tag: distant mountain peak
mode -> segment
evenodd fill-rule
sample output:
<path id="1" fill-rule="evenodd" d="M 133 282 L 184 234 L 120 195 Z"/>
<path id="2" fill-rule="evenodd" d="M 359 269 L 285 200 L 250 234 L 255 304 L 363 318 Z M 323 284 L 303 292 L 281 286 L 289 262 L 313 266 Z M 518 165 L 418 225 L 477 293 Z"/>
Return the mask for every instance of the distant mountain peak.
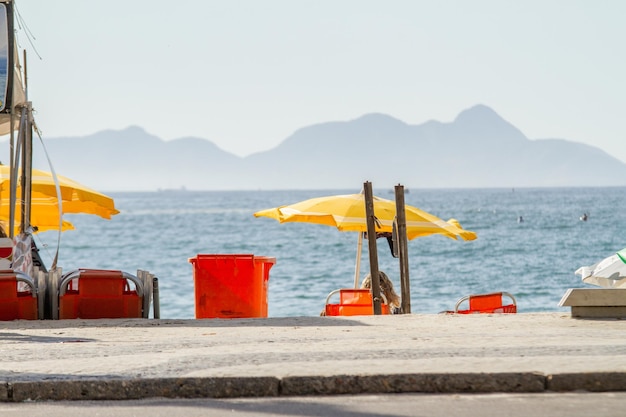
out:
<path id="1" fill-rule="evenodd" d="M 127 127 L 119 129 L 106 129 L 102 131 L 94 133 L 96 134 L 107 133 L 119 133 L 127 135 L 133 135 L 140 134 L 144 135 L 148 132 L 143 128 L 139 126 L 135 125 L 131 125 Z M 90 136 L 92 135 L 87 135 Z"/>
<path id="2" fill-rule="evenodd" d="M 386 114 L 380 113 L 368 113 L 354 120 L 355 122 L 359 123 L 363 123 L 377 125 L 399 124 L 406 125 L 406 123 L 400 120 Z"/>
<path id="3" fill-rule="evenodd" d="M 482 135 L 486 138 L 490 137 L 494 138 L 498 138 L 498 136 L 505 135 L 510 138 L 521 139 L 527 139 L 525 135 L 516 127 L 504 119 L 490 107 L 482 104 L 478 104 L 463 111 L 457 116 L 453 123 L 455 125 L 469 134 L 478 134 Z"/>
<path id="4" fill-rule="evenodd" d="M 143 128 L 139 126 L 135 125 L 131 125 L 121 130 L 119 131 L 121 131 L 129 133 L 147 133 L 147 131 Z"/>
<path id="5" fill-rule="evenodd" d="M 134 142 L 155 143 L 163 142 L 163 140 L 155 135 L 148 133 L 144 128 L 134 125 L 132 125 L 122 129 L 110 129 L 102 131 L 80 138 L 80 139 L 93 138 L 100 140 L 116 140 L 120 142 L 126 142 L 130 141 Z"/>
<path id="6" fill-rule="evenodd" d="M 494 110 L 487 106 L 482 104 L 478 104 L 463 111 L 458 115 L 454 121 L 456 123 L 463 123 L 469 121 L 473 123 L 491 123 L 495 120 L 504 120 Z"/>

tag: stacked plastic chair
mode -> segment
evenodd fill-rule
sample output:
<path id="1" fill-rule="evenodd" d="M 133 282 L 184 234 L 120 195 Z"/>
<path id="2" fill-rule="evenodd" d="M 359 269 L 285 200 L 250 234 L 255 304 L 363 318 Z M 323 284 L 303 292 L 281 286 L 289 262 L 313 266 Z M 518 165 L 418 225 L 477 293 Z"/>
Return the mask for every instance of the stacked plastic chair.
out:
<path id="1" fill-rule="evenodd" d="M 61 276 L 57 274 L 52 276 L 51 290 L 51 319 L 79 319 L 124 318 L 148 318 L 153 294 L 155 281 L 154 276 L 146 271 L 139 270 L 137 276 L 123 271 L 113 270 L 77 269 Z M 158 319 L 157 297 L 155 296 L 154 316 Z"/>
<path id="2" fill-rule="evenodd" d="M 26 273 L 13 271 L 11 267 L 13 251 L 13 241 L 10 237 L 0 238 L 0 321 L 17 320 L 34 320 L 43 318 L 43 302 L 44 300 L 37 281 Z"/>
<path id="3" fill-rule="evenodd" d="M 11 320 L 35 320 L 39 319 L 39 306 L 38 289 L 34 280 L 26 274 L 9 270 L 0 270 L 0 320 L 4 321 Z"/>
<path id="4" fill-rule="evenodd" d="M 508 313 L 517 313 L 517 308 L 516 301 L 513 295 L 507 292 L 495 292 L 493 293 L 468 295 L 458 300 L 455 306 L 454 314 L 479 314 Z M 469 308 L 461 310 L 460 307 L 467 300 L 469 304 Z M 508 304 L 504 304 L 504 296 L 511 300 Z"/>
<path id="5" fill-rule="evenodd" d="M 332 291 L 327 297 L 324 312 L 326 316 L 344 316 L 367 315 L 373 315 L 373 304 L 372 295 L 369 289 L 355 289 L 340 289 Z M 386 301 L 382 301 L 381 306 L 382 314 L 391 314 Z M 332 297 L 339 293 L 339 303 L 330 303 Z M 383 298 L 385 297 L 381 294 Z"/>

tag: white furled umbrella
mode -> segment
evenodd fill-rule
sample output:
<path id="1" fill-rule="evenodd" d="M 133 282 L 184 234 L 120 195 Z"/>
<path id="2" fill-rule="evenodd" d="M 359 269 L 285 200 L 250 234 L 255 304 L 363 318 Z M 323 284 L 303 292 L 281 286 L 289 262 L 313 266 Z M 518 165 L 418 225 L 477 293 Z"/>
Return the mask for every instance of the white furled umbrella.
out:
<path id="1" fill-rule="evenodd" d="M 575 274 L 581 275 L 583 283 L 595 285 L 605 288 L 626 288 L 626 247 L 616 253 L 591 266 L 584 266 L 576 270 Z"/>

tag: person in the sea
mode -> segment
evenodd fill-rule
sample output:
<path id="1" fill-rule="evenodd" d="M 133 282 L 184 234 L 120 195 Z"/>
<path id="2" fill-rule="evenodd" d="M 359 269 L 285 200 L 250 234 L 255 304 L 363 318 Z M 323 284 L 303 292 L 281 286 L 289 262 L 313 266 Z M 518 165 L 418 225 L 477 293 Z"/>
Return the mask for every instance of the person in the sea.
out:
<path id="1" fill-rule="evenodd" d="M 393 283 L 389 278 L 383 271 L 379 271 L 379 279 L 380 289 L 386 300 L 390 310 L 391 314 L 399 314 L 401 310 L 401 305 L 400 298 L 393 288 Z M 362 280 L 361 288 L 366 289 L 364 288 L 371 289 L 371 275 L 369 274 Z"/>

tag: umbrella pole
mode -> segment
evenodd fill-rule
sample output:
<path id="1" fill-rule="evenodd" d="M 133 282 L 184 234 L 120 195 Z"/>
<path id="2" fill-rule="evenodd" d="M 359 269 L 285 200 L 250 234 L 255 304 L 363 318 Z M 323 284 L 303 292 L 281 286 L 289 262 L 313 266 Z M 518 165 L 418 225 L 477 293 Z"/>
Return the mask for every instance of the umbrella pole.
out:
<path id="1" fill-rule="evenodd" d="M 399 184 L 395 186 L 396 211 L 397 223 L 397 232 L 400 272 L 401 294 L 401 310 L 403 314 L 411 314 L 410 289 L 409 269 L 408 256 L 408 242 L 406 228 L 406 219 L 404 187 Z"/>
<path id="2" fill-rule="evenodd" d="M 355 265 L 354 286 L 355 289 L 359 288 L 360 265 L 362 252 L 363 235 L 362 232 L 358 232 L 357 252 Z"/>
<path id="3" fill-rule="evenodd" d="M 382 313 L 380 289 L 380 281 L 378 265 L 375 218 L 373 198 L 372 185 L 369 181 L 364 183 L 365 197 L 365 207 L 367 223 L 368 243 L 370 263 L 371 286 L 373 302 L 373 313 L 376 315 L 381 315 Z"/>

